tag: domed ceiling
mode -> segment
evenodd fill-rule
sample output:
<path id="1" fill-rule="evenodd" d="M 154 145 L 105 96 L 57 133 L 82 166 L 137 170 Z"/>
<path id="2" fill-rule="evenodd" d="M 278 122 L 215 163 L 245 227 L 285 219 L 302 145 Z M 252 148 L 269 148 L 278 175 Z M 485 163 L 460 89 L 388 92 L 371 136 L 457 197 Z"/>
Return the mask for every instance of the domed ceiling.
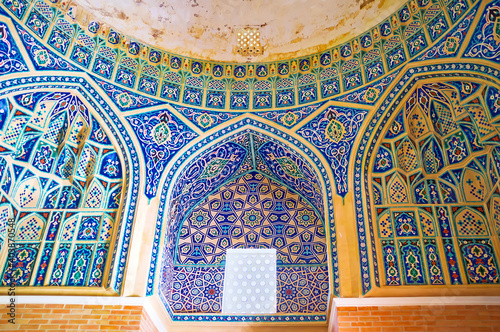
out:
<path id="1" fill-rule="evenodd" d="M 159 297 L 173 322 L 236 322 L 328 324 L 327 309 L 334 297 L 434 296 L 451 290 L 454 295 L 488 295 L 500 293 L 500 35 L 500 0 L 410 0 L 401 7 L 399 1 L 350 2 L 289 1 L 284 9 L 274 2 L 250 1 L 219 3 L 137 3 L 79 4 L 55 0 L 4 0 L 0 2 L 0 250 L 0 282 L 6 287 L 14 277 L 20 294 L 87 294 Z M 226 267 L 226 249 L 276 249 L 276 315 L 232 315 L 222 309 Z M 234 54 L 236 30 L 248 24 L 259 29 L 266 52 L 250 61 L 278 61 L 256 64 Z M 15 220 L 15 261 L 8 259 L 10 225 Z M 233 60 L 241 63 L 222 63 L 217 60 Z"/>
<path id="2" fill-rule="evenodd" d="M 317 0 L 313 1 L 299 0 L 278 1 L 266 0 L 251 0 L 247 1 L 235 0 L 194 0 L 182 1 L 164 0 L 111 0 L 107 1 L 91 0 L 77 0 L 75 1 L 93 16 L 90 20 L 96 20 L 106 24 L 131 37 L 171 52 L 200 59 L 223 61 L 273 61 L 316 53 L 352 38 L 379 23 L 381 19 L 390 15 L 407 1 L 401 0 L 349 0 Z M 262 55 L 250 58 L 237 54 L 234 50 L 237 40 L 237 30 L 247 26 L 258 28 L 264 50 Z"/>

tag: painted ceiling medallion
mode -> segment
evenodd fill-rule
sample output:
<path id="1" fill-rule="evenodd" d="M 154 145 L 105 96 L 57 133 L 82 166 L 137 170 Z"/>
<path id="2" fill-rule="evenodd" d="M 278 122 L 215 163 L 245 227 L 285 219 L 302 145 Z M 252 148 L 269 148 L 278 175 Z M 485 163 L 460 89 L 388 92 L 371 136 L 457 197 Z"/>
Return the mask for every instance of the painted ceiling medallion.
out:
<path id="1" fill-rule="evenodd" d="M 342 123 L 336 120 L 336 118 L 332 118 L 327 126 L 325 130 L 325 134 L 326 138 L 333 142 L 337 143 L 341 141 L 345 131 L 345 129 Z"/>
<path id="2" fill-rule="evenodd" d="M 231 157 L 227 159 L 221 158 L 216 158 L 210 161 L 205 167 L 202 174 L 200 175 L 199 179 L 208 179 L 216 177 L 217 175 L 221 173 L 225 166 L 229 161 L 233 161 L 236 160 L 237 155 L 232 155 Z"/>
<path id="3" fill-rule="evenodd" d="M 153 127 L 153 129 L 151 135 L 154 141 L 159 145 L 163 145 L 170 141 L 171 139 L 171 133 L 167 123 L 166 123 L 162 121 Z"/>
<path id="4" fill-rule="evenodd" d="M 274 160 L 277 161 L 280 166 L 285 173 L 294 178 L 305 178 L 304 174 L 303 174 L 294 162 L 289 158 L 285 156 L 286 157 L 276 157 L 271 153 L 269 156 L 270 160 Z"/>

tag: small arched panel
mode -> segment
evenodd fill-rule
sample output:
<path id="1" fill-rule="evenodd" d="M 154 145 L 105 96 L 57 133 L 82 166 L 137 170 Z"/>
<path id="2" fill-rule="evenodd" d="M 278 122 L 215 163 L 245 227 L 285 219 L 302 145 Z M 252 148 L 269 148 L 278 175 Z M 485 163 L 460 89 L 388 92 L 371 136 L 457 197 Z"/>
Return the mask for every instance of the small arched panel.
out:
<path id="1" fill-rule="evenodd" d="M 15 251 L 9 252 L 3 245 L 1 281 L 2 285 L 9 285 L 14 282 L 18 286 L 61 286 L 104 287 L 104 278 L 113 238 L 116 215 L 121 204 L 118 188 L 122 188 L 123 178 L 121 162 L 108 135 L 80 97 L 70 92 L 34 92 L 5 97 L 0 104 L 8 126 L 0 134 L 2 138 L 0 145 L 5 151 L 0 159 L 3 168 L 0 191 L 3 211 L 12 210 L 19 211 L 18 215 L 9 217 L 15 219 Z M 2 219 L 3 228 L 6 220 Z"/>
<path id="2" fill-rule="evenodd" d="M 324 221 L 324 195 L 321 183 L 312 166 L 289 147 L 260 133 L 247 130 L 207 150 L 183 168 L 172 187 L 162 265 L 162 277 L 160 281 L 160 292 L 175 313 L 221 313 L 226 251 L 231 248 L 274 248 L 277 252 L 277 313 L 318 313 L 327 311 L 329 295 L 328 251 Z"/>
<path id="3" fill-rule="evenodd" d="M 497 227 L 499 194 L 498 162 L 499 138 L 498 115 L 490 110 L 488 94 L 496 89 L 486 84 L 466 81 L 446 81 L 441 83 L 425 83 L 416 86 L 396 110 L 396 114 L 381 133 L 383 138 L 378 147 L 374 147 L 377 154 L 373 156 L 369 176 L 375 190 L 369 193 L 377 231 L 376 246 L 383 261 L 381 265 L 382 284 L 386 286 L 420 285 L 498 284 L 498 253 L 494 251 L 498 244 Z M 386 188 L 386 194 L 381 196 L 379 188 Z"/>

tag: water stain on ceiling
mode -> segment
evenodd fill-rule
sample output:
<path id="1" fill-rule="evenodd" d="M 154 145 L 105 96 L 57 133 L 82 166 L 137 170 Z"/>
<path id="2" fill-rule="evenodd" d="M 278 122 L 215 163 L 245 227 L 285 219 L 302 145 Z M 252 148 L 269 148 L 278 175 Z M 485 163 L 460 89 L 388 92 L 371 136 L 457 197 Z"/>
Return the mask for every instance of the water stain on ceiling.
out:
<path id="1" fill-rule="evenodd" d="M 243 62 L 248 61 L 274 61 L 312 54 L 346 41 L 379 23 L 394 12 L 407 1 L 401 0 L 253 0 L 188 0 L 184 1 L 172 0 L 76 0 L 77 4 L 92 15 L 94 19 L 109 26 L 126 35 L 167 51 L 187 56 L 206 60 Z M 264 54 L 250 58 L 235 53 L 237 31 L 246 26 L 259 28 L 264 49 Z"/>

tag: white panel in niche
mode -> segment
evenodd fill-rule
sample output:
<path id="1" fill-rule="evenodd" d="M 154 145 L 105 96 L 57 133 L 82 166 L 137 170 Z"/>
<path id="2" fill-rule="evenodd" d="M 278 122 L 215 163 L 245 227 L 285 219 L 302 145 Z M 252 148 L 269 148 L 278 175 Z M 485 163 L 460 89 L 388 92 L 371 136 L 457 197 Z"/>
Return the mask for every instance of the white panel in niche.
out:
<path id="1" fill-rule="evenodd" d="M 222 308 L 222 313 L 227 314 L 272 314 L 276 313 L 276 249 L 228 249 L 226 253 L 226 260 L 224 282 Z"/>

